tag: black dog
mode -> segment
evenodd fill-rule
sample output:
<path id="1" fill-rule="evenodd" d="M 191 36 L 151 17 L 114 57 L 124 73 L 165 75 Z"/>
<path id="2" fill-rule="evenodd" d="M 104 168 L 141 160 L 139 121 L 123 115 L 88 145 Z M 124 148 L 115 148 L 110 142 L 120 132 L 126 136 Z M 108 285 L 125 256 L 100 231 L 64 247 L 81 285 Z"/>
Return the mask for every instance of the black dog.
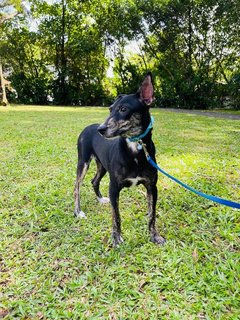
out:
<path id="1" fill-rule="evenodd" d="M 153 100 L 153 86 L 151 73 L 148 73 L 145 78 L 137 93 L 128 95 L 119 95 L 113 104 L 110 108 L 110 115 L 102 125 L 94 124 L 86 127 L 80 135 L 78 141 L 78 155 L 77 176 L 74 193 L 75 201 L 75 216 L 80 217 L 86 217 L 80 206 L 79 189 L 89 166 L 90 161 L 94 156 L 97 166 L 97 172 L 92 182 L 94 190 L 100 202 L 108 202 L 109 198 L 103 198 L 99 190 L 99 185 L 102 178 L 108 170 L 110 177 L 110 182 L 109 193 L 112 210 L 113 232 L 112 230 L 113 245 L 117 246 L 123 241 L 121 235 L 121 221 L 119 211 L 119 194 L 122 188 L 134 185 L 143 184 L 147 190 L 149 225 L 150 236 L 152 241 L 158 244 L 163 244 L 166 240 L 158 234 L 155 227 L 156 213 L 157 189 L 156 185 L 157 181 L 157 171 L 147 161 L 142 145 L 146 148 L 153 160 L 155 160 L 155 149 L 154 144 L 151 139 L 151 119 L 149 111 L 149 106 Z"/>

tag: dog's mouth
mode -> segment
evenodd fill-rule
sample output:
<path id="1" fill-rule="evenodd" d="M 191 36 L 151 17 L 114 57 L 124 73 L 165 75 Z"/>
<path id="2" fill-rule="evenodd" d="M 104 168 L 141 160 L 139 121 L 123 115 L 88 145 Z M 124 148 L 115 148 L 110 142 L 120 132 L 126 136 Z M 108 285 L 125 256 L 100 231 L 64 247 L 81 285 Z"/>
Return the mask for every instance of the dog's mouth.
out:
<path id="1" fill-rule="evenodd" d="M 120 136 L 121 136 L 121 132 L 117 129 L 118 130 L 114 130 L 113 128 L 108 127 L 103 124 L 99 126 L 97 130 L 98 130 L 98 131 L 104 138 L 109 139 L 114 139 Z"/>
<path id="2" fill-rule="evenodd" d="M 138 127 L 139 128 L 130 128 L 129 130 L 119 129 L 120 128 L 115 129 L 110 127 L 103 128 L 102 125 L 98 127 L 98 131 L 104 138 L 109 139 L 115 139 L 119 137 L 128 138 L 130 138 L 136 136 L 140 134 L 142 130 Z"/>
<path id="3" fill-rule="evenodd" d="M 102 124 L 97 129 L 100 134 L 104 137 L 108 139 L 112 139 L 116 138 L 120 136 L 124 138 L 129 138 L 138 135 L 142 132 L 142 127 L 139 120 L 136 116 L 134 118 L 133 115 L 130 119 L 126 120 L 115 121 L 113 118 L 109 118 Z"/>

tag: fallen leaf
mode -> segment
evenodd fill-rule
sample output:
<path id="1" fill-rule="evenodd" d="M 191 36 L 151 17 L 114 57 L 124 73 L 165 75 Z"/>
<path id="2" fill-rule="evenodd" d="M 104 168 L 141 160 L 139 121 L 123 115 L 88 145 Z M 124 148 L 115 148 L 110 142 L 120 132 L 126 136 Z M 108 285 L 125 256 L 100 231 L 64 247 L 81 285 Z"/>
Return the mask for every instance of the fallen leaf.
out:
<path id="1" fill-rule="evenodd" d="M 198 261 L 198 256 L 197 249 L 195 248 L 192 254 L 193 259 L 196 261 Z"/>

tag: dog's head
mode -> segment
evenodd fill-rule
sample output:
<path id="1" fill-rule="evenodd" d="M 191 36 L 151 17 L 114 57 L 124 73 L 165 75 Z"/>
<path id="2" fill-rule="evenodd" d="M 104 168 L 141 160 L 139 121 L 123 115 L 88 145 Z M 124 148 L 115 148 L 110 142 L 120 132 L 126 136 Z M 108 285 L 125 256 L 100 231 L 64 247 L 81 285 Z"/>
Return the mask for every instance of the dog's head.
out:
<path id="1" fill-rule="evenodd" d="M 112 138 L 120 136 L 126 138 L 135 136 L 141 134 L 144 130 L 144 126 L 149 125 L 149 105 L 153 102 L 154 98 L 154 91 L 153 87 L 152 76 L 150 71 L 145 77 L 139 89 L 136 94 L 123 95 L 119 95 L 109 109 L 110 110 L 110 114 L 103 124 L 98 127 L 98 132 L 106 138 Z"/>

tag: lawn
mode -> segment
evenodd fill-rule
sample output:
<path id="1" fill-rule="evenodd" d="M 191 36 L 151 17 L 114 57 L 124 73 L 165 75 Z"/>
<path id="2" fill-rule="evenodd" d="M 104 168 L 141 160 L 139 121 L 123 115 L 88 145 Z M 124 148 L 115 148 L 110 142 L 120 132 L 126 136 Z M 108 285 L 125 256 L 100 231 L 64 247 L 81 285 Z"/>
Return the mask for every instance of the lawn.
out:
<path id="1" fill-rule="evenodd" d="M 120 248 L 113 249 L 111 245 L 111 213 L 110 205 L 97 204 L 90 182 L 95 170 L 95 163 L 91 165 L 82 188 L 82 208 L 88 216 L 87 220 L 77 220 L 73 215 L 73 192 L 77 157 L 76 143 L 79 132 L 89 123 L 102 122 L 108 113 L 107 108 L 92 108 L 15 106 L 0 109 L 0 259 L 0 318 L 9 319 L 169 319 L 191 320 L 196 319 L 240 319 L 239 286 L 239 210 L 228 208 L 200 198 L 160 175 L 158 183 L 159 197 L 157 208 L 157 226 L 167 241 L 163 248 L 150 243 L 147 228 L 145 190 L 140 186 L 125 190 L 121 193 L 120 204 L 124 243 Z M 240 202 L 240 121 L 218 119 L 186 114 L 180 114 L 152 109 L 155 120 L 153 136 L 157 150 L 157 161 L 166 171 L 201 191 Z M 108 189 L 108 176 L 102 180 L 102 193 L 107 197 Z"/>

